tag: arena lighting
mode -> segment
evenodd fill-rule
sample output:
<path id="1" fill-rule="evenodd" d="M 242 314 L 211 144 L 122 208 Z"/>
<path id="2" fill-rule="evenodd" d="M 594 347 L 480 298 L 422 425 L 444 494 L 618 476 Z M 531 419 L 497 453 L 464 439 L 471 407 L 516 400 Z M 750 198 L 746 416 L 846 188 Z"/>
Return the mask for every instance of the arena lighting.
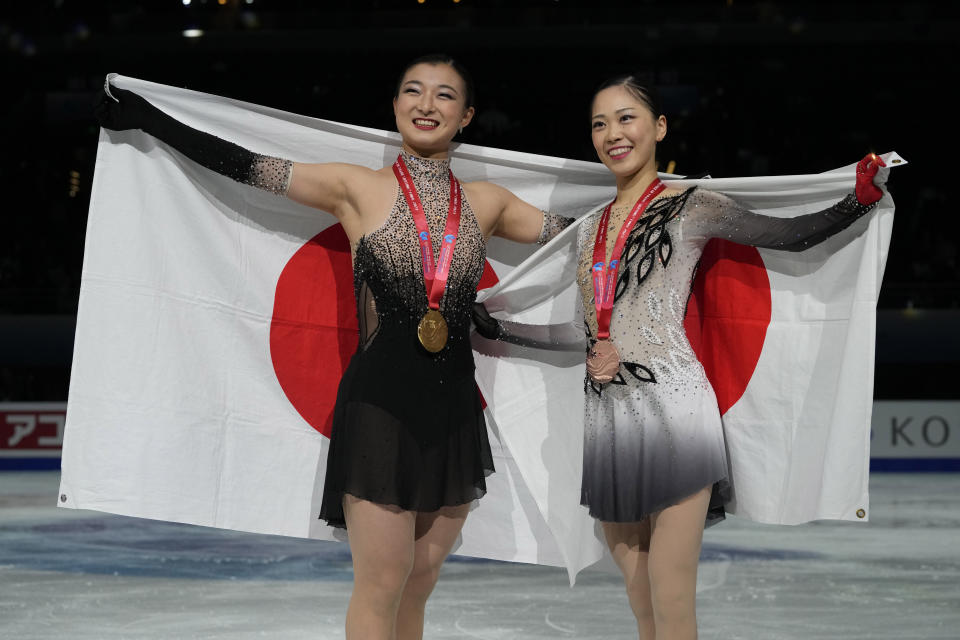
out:
<path id="1" fill-rule="evenodd" d="M 74 170 L 69 170 L 69 182 L 70 186 L 68 192 L 68 196 L 72 198 L 78 194 L 80 186 L 80 175 L 78 171 Z"/>
<path id="2" fill-rule="evenodd" d="M 185 6 L 189 6 L 191 4 L 191 0 L 182 0 L 182 4 Z"/>
<path id="3" fill-rule="evenodd" d="M 189 38 L 194 38 L 201 37 L 204 33 L 203 29 L 193 28 L 192 28 L 182 30 L 182 36 Z"/>
<path id="4" fill-rule="evenodd" d="M 218 4 L 222 6 L 226 4 L 227 0 L 218 0 Z"/>

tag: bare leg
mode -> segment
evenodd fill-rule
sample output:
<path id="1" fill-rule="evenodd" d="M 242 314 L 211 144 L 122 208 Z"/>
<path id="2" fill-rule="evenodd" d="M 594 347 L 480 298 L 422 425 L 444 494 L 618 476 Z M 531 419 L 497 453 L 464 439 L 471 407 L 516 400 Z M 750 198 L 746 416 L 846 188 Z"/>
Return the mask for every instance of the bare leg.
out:
<path id="1" fill-rule="evenodd" d="M 440 569 L 463 528 L 470 507 L 470 503 L 462 505 L 446 507 L 434 512 L 418 513 L 416 521 L 414 561 L 412 570 L 404 588 L 397 618 L 397 640 L 420 640 L 423 634 L 424 614 L 426 603 L 438 579 Z"/>
<path id="2" fill-rule="evenodd" d="M 414 564 L 414 537 L 416 513 L 373 503 L 346 494 L 343 499 L 354 571 L 354 586 L 347 612 L 346 635 L 347 640 L 395 640 L 397 612 L 404 586 Z"/>
<path id="3" fill-rule="evenodd" d="M 696 577 L 705 519 L 711 493 L 711 487 L 706 487 L 692 496 L 651 516 L 651 529 L 648 564 L 648 570 L 657 640 L 695 640 L 697 636 L 696 611 Z"/>
<path id="4" fill-rule="evenodd" d="M 653 609 L 648 572 L 648 563 L 650 548 L 650 518 L 640 522 L 628 523 L 601 522 L 605 537 L 613 558 L 623 574 L 627 594 L 630 605 L 637 622 L 638 636 L 641 640 L 654 640 L 655 630 Z"/>

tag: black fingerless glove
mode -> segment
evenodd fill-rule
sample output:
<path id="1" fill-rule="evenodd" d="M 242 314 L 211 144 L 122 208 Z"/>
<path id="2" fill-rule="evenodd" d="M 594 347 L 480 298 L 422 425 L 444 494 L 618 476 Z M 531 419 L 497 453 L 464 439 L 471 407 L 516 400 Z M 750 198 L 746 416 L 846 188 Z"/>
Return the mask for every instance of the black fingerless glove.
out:
<path id="1" fill-rule="evenodd" d="M 190 127 L 169 116 L 135 93 L 110 86 L 110 92 L 117 97 L 116 101 L 103 90 L 94 110 L 97 120 L 103 128 L 120 131 L 134 129 L 140 129 L 167 144 L 192 160 L 220 174 L 239 182 L 280 195 L 285 195 L 289 184 L 292 168 L 292 161 L 258 154 L 215 136 Z"/>

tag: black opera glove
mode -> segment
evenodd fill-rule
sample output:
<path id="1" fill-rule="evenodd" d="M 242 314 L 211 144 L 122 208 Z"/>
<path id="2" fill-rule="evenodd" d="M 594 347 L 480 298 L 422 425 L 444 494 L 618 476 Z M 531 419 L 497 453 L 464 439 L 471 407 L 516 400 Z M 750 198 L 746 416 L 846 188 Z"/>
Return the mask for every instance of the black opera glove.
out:
<path id="1" fill-rule="evenodd" d="M 524 347 L 553 351 L 584 351 L 586 342 L 584 326 L 573 323 L 567 323 L 548 325 L 533 325 L 492 318 L 483 303 L 474 303 L 472 310 L 472 318 L 478 334 L 490 340 L 496 340 Z"/>
<path id="2" fill-rule="evenodd" d="M 167 144 L 192 160 L 215 172 L 239 182 L 279 195 L 286 195 L 292 174 L 292 161 L 258 154 L 213 135 L 191 128 L 168 115 L 134 92 L 106 85 L 94 109 L 95 116 L 103 128 L 118 131 L 140 129 Z"/>
<path id="3" fill-rule="evenodd" d="M 500 321 L 490 315 L 483 303 L 474 303 L 472 309 L 472 318 L 478 334 L 490 340 L 497 340 L 501 338 L 503 334 L 503 330 Z"/>
<path id="4" fill-rule="evenodd" d="M 149 121 L 152 110 L 156 109 L 142 97 L 132 92 L 109 86 L 110 94 L 106 92 L 106 84 L 104 90 L 101 90 L 94 108 L 94 113 L 101 127 L 107 129 L 119 131 L 143 128 L 145 122 Z"/>

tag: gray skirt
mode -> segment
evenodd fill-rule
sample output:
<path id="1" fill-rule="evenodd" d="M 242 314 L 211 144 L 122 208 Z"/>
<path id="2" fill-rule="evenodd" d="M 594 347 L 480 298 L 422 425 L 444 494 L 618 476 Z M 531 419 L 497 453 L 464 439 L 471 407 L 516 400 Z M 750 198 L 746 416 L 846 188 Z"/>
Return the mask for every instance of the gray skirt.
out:
<path id="1" fill-rule="evenodd" d="M 606 522 L 637 522 L 696 493 L 707 485 L 714 488 L 707 525 L 723 518 L 722 503 L 729 498 L 728 467 L 721 420 L 715 394 L 707 379 L 678 382 L 650 383 L 623 376 L 623 384 L 602 384 L 599 395 L 590 384 L 586 384 L 584 448 L 581 502 L 596 519 Z"/>

